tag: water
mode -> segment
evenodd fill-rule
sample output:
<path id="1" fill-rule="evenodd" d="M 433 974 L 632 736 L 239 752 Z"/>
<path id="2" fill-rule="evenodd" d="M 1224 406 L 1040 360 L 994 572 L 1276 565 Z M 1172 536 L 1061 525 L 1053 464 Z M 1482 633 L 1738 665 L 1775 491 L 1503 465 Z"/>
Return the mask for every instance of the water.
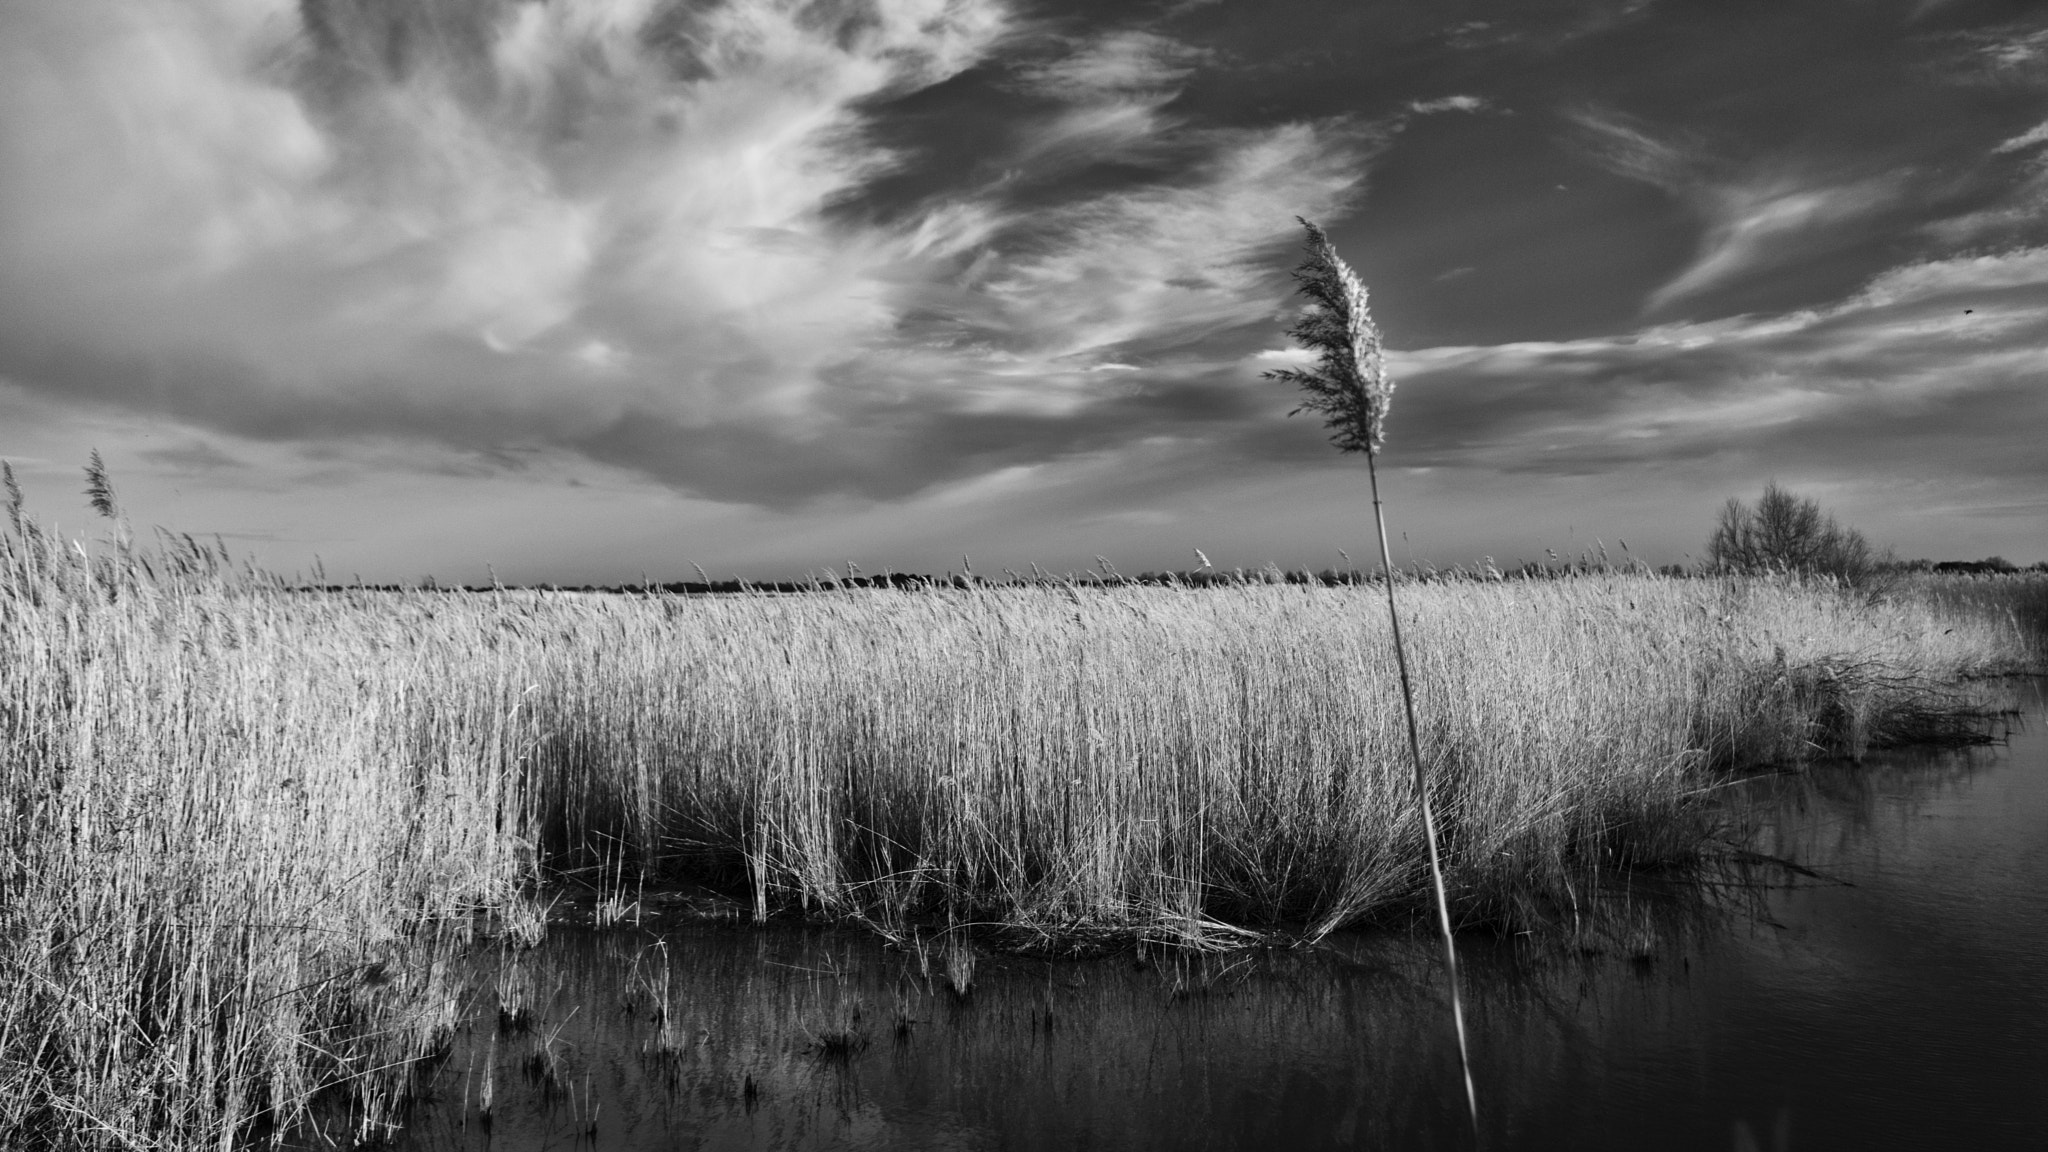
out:
<path id="1" fill-rule="evenodd" d="M 477 958 L 479 1024 L 462 1035 L 398 1146 L 406 1150 L 675 1149 L 1471 1148 L 1434 942 L 1377 935 L 1345 938 L 1313 951 L 1065 962 L 979 956 L 960 996 L 940 946 L 893 948 L 857 933 L 698 927 L 664 932 L 557 932 L 538 950 Z M 1953 753 L 1905 753 L 1757 781 L 1728 797 L 1732 834 L 1745 847 L 1706 900 L 1639 891 L 1609 895 L 1599 923 L 1567 943 L 1465 941 L 1479 1100 L 1489 1149 L 2048 1148 L 2048 710 L 2037 687 L 2009 744 Z"/>

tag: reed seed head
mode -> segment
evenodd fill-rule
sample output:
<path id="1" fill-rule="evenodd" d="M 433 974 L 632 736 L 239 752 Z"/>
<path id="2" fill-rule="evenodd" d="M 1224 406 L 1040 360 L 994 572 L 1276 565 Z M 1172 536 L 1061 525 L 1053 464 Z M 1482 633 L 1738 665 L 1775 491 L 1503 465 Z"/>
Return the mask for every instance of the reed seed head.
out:
<path id="1" fill-rule="evenodd" d="M 91 452 L 86 469 L 87 485 L 85 492 L 92 508 L 99 514 L 108 519 L 118 519 L 119 515 L 117 502 L 112 484 L 98 449 L 94 448 Z"/>
<path id="2" fill-rule="evenodd" d="M 1307 396 L 1296 410 L 1320 413 L 1341 451 L 1372 453 L 1384 444 L 1384 422 L 1394 386 L 1384 364 L 1380 333 L 1369 315 L 1367 290 L 1350 266 L 1336 252 L 1324 231 L 1316 223 L 1297 217 L 1305 230 L 1306 258 L 1293 272 L 1299 292 L 1312 302 L 1288 333 L 1300 346 L 1319 355 L 1313 370 L 1284 369 L 1265 372 L 1261 376 L 1298 384 Z"/>
<path id="3" fill-rule="evenodd" d="M 24 505 L 24 497 L 10 463 L 0 460 L 0 483 L 4 483 L 5 497 L 9 519 L 13 532 L 17 535 L 22 534 L 22 513 Z"/>

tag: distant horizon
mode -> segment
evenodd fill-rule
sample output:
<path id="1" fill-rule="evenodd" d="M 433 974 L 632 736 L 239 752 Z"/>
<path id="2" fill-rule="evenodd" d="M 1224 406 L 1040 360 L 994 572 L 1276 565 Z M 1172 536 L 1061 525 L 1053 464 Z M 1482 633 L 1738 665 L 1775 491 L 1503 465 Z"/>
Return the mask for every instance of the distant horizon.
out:
<path id="1" fill-rule="evenodd" d="M 1845 0 L 1740 8 L 1699 0 L 1481 0 L 1456 6 L 1045 0 L 552 0 L 26 0 L 0 7 L 0 441 L 37 515 L 92 531 L 73 495 L 88 451 L 102 451 L 133 522 L 222 538 L 272 571 L 360 571 L 366 580 L 612 585 L 703 570 L 785 580 L 823 567 L 945 571 L 965 552 L 990 570 L 1186 569 L 1199 548 L 1221 566 L 1326 569 L 1374 551 L 1363 461 L 1341 456 L 1266 371 L 1290 363 L 1301 216 L 1320 222 L 1368 286 L 1396 387 L 1379 471 L 1397 564 L 1448 567 L 1629 547 L 1654 567 L 1696 558 L 1723 503 L 1780 482 L 1907 558 L 2048 560 L 2048 14 L 1993 0 Z"/>
<path id="2" fill-rule="evenodd" d="M 124 511 L 121 518 L 135 542 L 146 545 L 158 531 L 173 537 L 187 535 L 225 550 L 236 563 L 248 562 L 299 587 L 437 587 L 441 589 L 582 590 L 628 591 L 647 586 L 702 584 L 796 585 L 816 580 L 899 578 L 942 581 L 960 573 L 993 583 L 1036 576 L 1057 580 L 1100 577 L 1106 560 L 1114 577 L 1126 580 L 1205 573 L 1218 578 L 1234 574 L 1355 572 L 1367 578 L 1381 570 L 1376 551 L 1345 546 L 1332 552 L 1330 562 L 1285 563 L 1271 559 L 1217 563 L 1203 547 L 1190 548 L 1185 560 L 1130 565 L 1116 557 L 1098 553 L 1082 565 L 1058 569 L 1033 561 L 992 565 L 965 552 L 928 567 L 831 562 L 765 571 L 723 571 L 688 561 L 683 572 L 644 571 L 623 579 L 552 578 L 547 575 L 510 580 L 490 560 L 480 564 L 480 578 L 452 571 L 376 576 L 336 570 L 316 554 L 312 567 L 292 571 L 264 563 L 258 550 L 230 545 L 225 533 L 184 533 L 172 525 L 138 525 Z M 1690 550 L 1674 561 L 1641 555 L 1624 537 L 1577 537 L 1579 550 L 1545 549 L 1532 556 L 1491 553 L 1447 562 L 1421 557 L 1394 560 L 1396 570 L 1413 575 L 1479 573 L 1491 566 L 1510 576 L 1529 568 L 1565 569 L 1606 564 L 1616 569 L 1640 567 L 1655 571 L 1702 568 L 1704 562 Z M 80 500 L 81 513 L 73 520 L 54 515 L 25 490 L 23 515 L 71 539 L 103 546 L 115 542 L 112 525 Z M 1981 563 L 2002 559 L 2019 571 L 2048 569 L 2048 554 L 2027 560 L 2007 549 L 1974 556 L 1909 556 L 1882 542 L 1871 541 L 1876 560 L 1885 567 Z M 1701 553 L 1712 524 L 1701 530 Z"/>
<path id="3" fill-rule="evenodd" d="M 791 576 L 756 578 L 738 574 L 722 577 L 711 575 L 605 584 L 546 581 L 516 584 L 444 581 L 428 576 L 416 581 L 343 581 L 297 578 L 288 586 L 294 591 L 428 591 L 477 593 L 499 591 L 585 592 L 607 594 L 738 594 L 763 591 L 782 593 L 880 589 L 914 590 L 932 586 L 963 589 L 1066 585 L 1106 588 L 1141 586 L 1229 587 L 1242 585 L 1315 583 L 1326 587 L 1383 583 L 1379 566 L 1354 570 L 1346 581 L 1341 570 L 1282 569 L 1276 566 L 1195 572 L 1150 570 L 1103 575 L 1100 570 L 1019 572 L 1007 569 L 992 575 L 977 568 L 969 577 L 957 571 L 860 573 L 850 579 L 831 567 Z M 1560 562 L 1546 573 L 1537 561 L 1500 567 L 1500 579 L 1565 579 L 1602 572 L 1600 566 Z M 1465 566 L 1412 568 L 1395 567 L 1400 576 L 1430 580 L 1451 578 L 1489 580 L 1484 568 Z M 1635 568 L 1616 560 L 1607 572 L 1676 578 L 1713 578 L 1712 571 L 1688 571 L 1676 576 L 1671 569 Z M 1967 561 L 1916 559 L 1895 562 L 1898 568 L 1919 571 L 1921 565 L 1975 569 L 1996 556 Z M 2048 560 L 2029 565 L 2008 562 L 2005 575 L 2048 571 Z M 1263 579 L 1276 572 L 1282 580 Z"/>

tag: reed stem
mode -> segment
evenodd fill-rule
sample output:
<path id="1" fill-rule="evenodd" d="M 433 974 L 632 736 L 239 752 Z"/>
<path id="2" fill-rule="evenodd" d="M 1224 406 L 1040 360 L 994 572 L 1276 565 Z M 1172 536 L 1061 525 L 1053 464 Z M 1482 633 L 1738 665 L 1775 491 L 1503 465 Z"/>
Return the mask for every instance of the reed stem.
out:
<path id="1" fill-rule="evenodd" d="M 1429 861 L 1445 954 L 1446 970 L 1464 1084 L 1475 1140 L 1479 1134 L 1478 1110 L 1462 1004 L 1457 959 L 1438 844 L 1438 835 L 1423 761 L 1419 748 L 1418 724 L 1409 670 L 1396 607 L 1393 572 L 1376 472 L 1376 452 L 1369 447 L 1366 453 L 1376 527 L 1382 559 L 1388 610 L 1406 718 L 1415 787 L 1425 828 Z"/>

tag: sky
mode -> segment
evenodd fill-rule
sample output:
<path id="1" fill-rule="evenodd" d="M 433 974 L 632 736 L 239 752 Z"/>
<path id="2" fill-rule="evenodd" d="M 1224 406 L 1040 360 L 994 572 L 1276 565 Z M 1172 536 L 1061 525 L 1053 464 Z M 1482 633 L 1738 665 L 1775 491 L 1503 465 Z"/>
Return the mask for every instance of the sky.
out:
<path id="1" fill-rule="evenodd" d="M 1396 562 L 1443 566 L 1593 552 L 1680 564 L 1699 552 L 1722 505 L 1778 481 L 1904 557 L 2048 559 L 2048 8 L 1993 0 L 1149 0 L 696 0 L 11 0 L 0 7 L 0 445 L 38 517 L 90 537 L 81 465 L 100 450 L 131 522 L 212 537 L 277 570 L 369 579 L 589 583 L 845 571 L 1164 569 L 1340 565 L 1374 551 L 1363 457 L 1341 454 L 1267 370 L 1289 365 L 1301 216 L 1321 223 L 1368 286 L 1396 386 L 1379 464 Z"/>

